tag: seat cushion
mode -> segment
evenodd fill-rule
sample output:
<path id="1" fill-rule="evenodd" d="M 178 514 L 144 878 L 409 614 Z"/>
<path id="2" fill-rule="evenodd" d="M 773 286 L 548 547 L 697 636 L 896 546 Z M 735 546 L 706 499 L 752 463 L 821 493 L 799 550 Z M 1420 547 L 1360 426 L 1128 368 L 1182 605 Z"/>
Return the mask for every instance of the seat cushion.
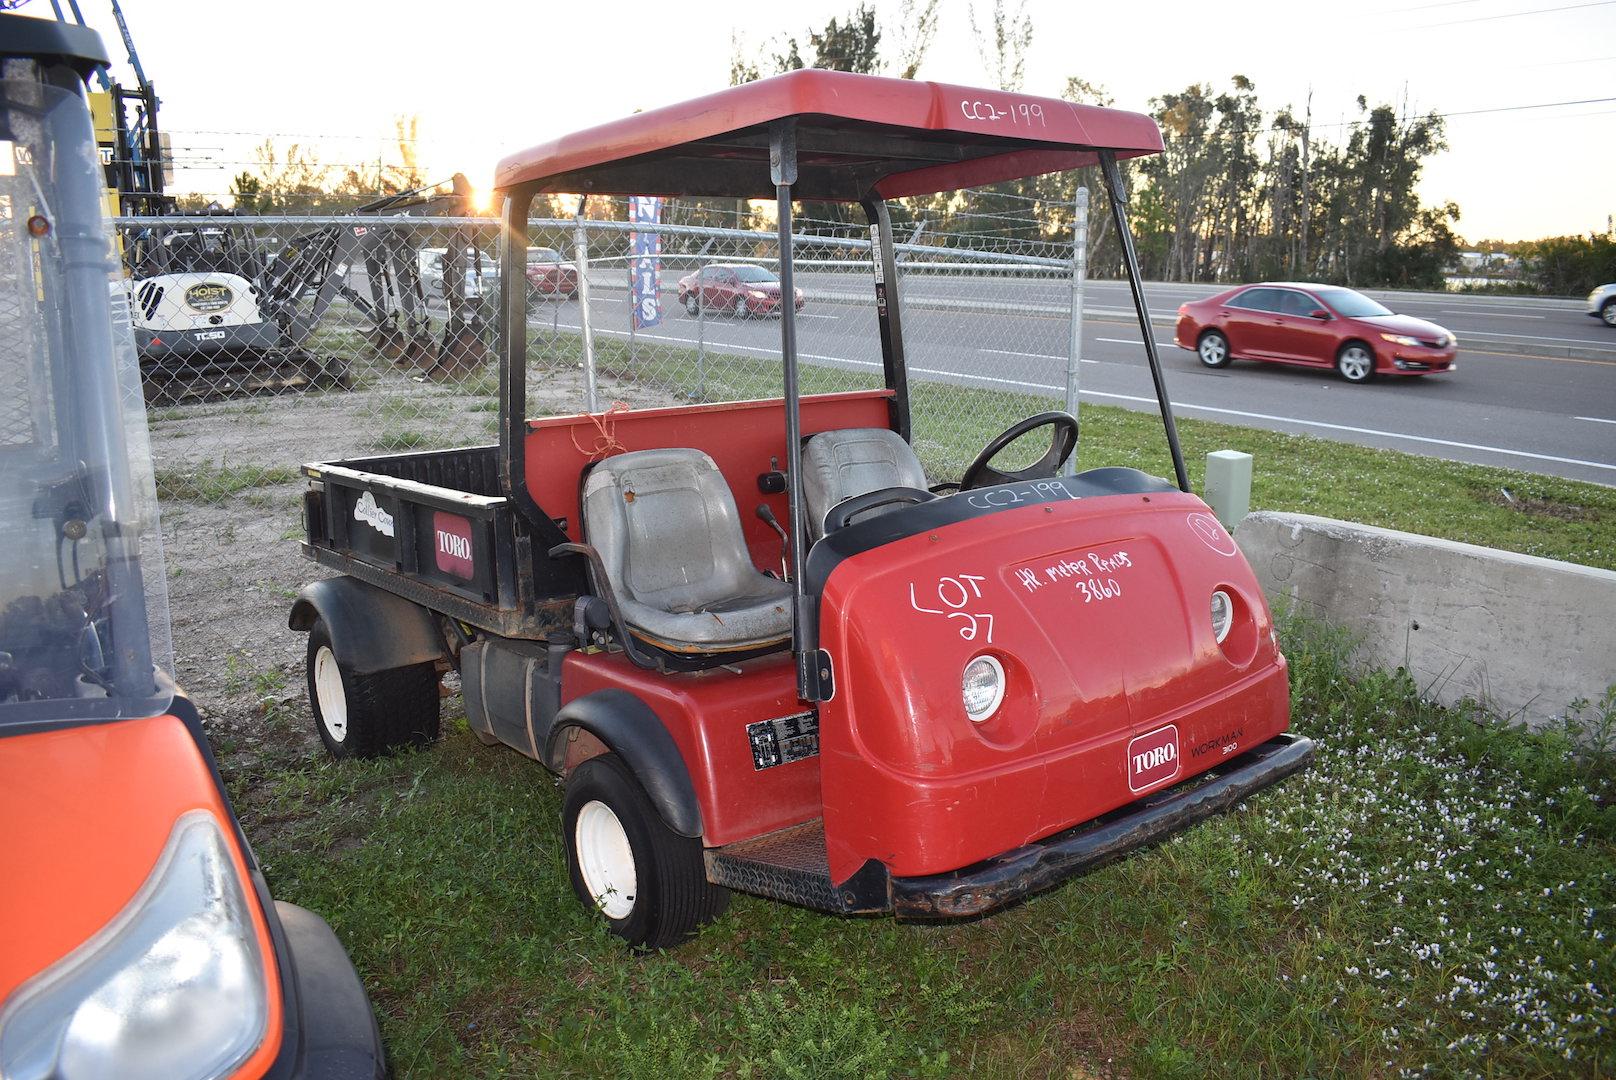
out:
<path id="1" fill-rule="evenodd" d="M 808 441 L 803 454 L 803 485 L 812 539 L 823 537 L 825 517 L 828 511 L 849 498 L 890 487 L 928 488 L 924 470 L 910 445 L 896 433 L 888 429 L 864 428 L 828 431 L 815 435 Z M 857 516 L 856 521 L 898 508 L 898 503 L 869 510 Z"/>
<path id="2" fill-rule="evenodd" d="M 601 461 L 588 473 L 583 496 L 584 538 L 598 549 L 627 623 L 650 642 L 675 651 L 701 652 L 751 648 L 782 641 L 790 635 L 790 586 L 759 571 L 751 561 L 731 490 L 710 457 L 696 449 L 679 448 L 633 452 Z"/>

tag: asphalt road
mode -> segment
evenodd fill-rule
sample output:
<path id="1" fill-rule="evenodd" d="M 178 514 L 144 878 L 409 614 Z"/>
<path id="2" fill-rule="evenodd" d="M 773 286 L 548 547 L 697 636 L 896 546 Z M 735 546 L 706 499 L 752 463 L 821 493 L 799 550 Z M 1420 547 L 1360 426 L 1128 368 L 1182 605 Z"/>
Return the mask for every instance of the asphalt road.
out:
<path id="1" fill-rule="evenodd" d="M 1190 353 L 1174 347 L 1170 325 L 1156 324 L 1170 397 L 1178 414 L 1616 485 L 1616 333 L 1583 314 L 1578 301 L 1376 292 L 1393 309 L 1441 323 L 1460 338 L 1458 369 L 1444 375 L 1382 379 L 1357 387 L 1328 372 L 1240 361 L 1222 371 L 1204 369 Z M 1060 394 L 1064 390 L 1069 321 L 1053 311 L 1066 305 L 1070 284 L 1055 279 L 910 276 L 905 281 L 904 327 L 911 376 Z M 1125 282 L 1088 283 L 1080 381 L 1083 400 L 1153 411 L 1155 401 Z M 810 272 L 797 277 L 808 298 L 799 327 L 799 353 L 809 363 L 879 371 L 880 355 L 873 304 L 853 298 L 869 286 L 864 275 Z M 778 356 L 778 321 L 707 315 L 702 330 L 709 348 L 752 356 Z M 592 325 L 601 333 L 626 338 L 629 309 L 620 274 L 592 275 Z M 660 326 L 639 333 L 648 342 L 694 346 L 698 324 L 668 294 Z M 1151 284 L 1146 288 L 1153 315 L 1170 316 L 1183 301 L 1220 291 L 1214 286 Z M 534 320 L 576 328 L 579 317 L 576 302 L 563 302 Z M 1468 340 L 1508 352 L 1465 349 Z M 664 289 L 670 291 L 678 275 L 664 270 Z"/>

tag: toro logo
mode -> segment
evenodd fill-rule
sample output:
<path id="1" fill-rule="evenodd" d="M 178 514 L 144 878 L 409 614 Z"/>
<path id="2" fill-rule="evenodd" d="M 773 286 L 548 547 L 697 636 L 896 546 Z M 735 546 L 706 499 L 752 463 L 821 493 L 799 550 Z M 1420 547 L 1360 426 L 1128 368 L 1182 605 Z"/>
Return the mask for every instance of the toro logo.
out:
<path id="1" fill-rule="evenodd" d="M 471 528 L 470 522 L 461 516 L 442 512 L 434 512 L 435 552 L 436 567 L 441 571 L 464 580 L 472 580 L 475 574 Z"/>
<path id="2" fill-rule="evenodd" d="M 1129 789 L 1136 793 L 1177 776 L 1180 770 L 1179 735 L 1176 725 L 1170 724 L 1135 738 L 1127 745 Z"/>

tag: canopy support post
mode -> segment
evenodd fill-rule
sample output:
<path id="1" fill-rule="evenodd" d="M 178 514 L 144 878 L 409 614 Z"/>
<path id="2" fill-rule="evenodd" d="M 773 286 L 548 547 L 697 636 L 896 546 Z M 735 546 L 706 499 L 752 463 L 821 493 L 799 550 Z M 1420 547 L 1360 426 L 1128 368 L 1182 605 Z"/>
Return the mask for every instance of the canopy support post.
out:
<path id="1" fill-rule="evenodd" d="M 786 425 L 785 454 L 790 532 L 793 643 L 799 695 L 805 701 L 823 701 L 830 696 L 829 660 L 820 656 L 816 602 L 805 593 L 804 502 L 801 469 L 801 425 L 792 238 L 792 186 L 797 180 L 796 121 L 787 118 L 772 125 L 770 139 L 770 171 L 776 188 L 781 299 L 781 345 L 784 380 L 783 394 Z"/>
<path id="2" fill-rule="evenodd" d="M 1147 358 L 1162 418 L 1178 486 L 1184 492 L 1191 491 L 1145 296 L 1134 241 L 1128 226 L 1126 208 L 1126 192 L 1123 186 L 1114 151 L 1100 148 L 1098 156 L 1134 302 Z"/>
<path id="3" fill-rule="evenodd" d="M 861 202 L 871 228 L 872 258 L 879 329 L 882 349 L 885 384 L 893 393 L 889 408 L 892 429 L 907 442 L 911 437 L 911 414 L 900 310 L 900 295 L 895 258 L 895 244 L 888 205 L 884 199 L 872 193 Z"/>

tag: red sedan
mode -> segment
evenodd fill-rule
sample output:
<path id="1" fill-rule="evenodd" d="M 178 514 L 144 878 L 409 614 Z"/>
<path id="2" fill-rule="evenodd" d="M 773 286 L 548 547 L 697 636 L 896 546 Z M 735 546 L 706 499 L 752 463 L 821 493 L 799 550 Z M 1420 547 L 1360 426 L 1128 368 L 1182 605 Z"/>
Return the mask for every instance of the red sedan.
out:
<path id="1" fill-rule="evenodd" d="M 557 250 L 550 248 L 533 248 L 528 251 L 526 276 L 534 293 L 540 296 L 551 296 L 569 299 L 575 297 L 578 291 L 578 279 L 576 267 L 565 259 Z"/>
<path id="2" fill-rule="evenodd" d="M 693 316 L 703 307 L 709 312 L 724 311 L 740 315 L 778 314 L 781 306 L 781 284 L 775 275 L 762 267 L 752 264 L 712 264 L 688 275 L 678 281 L 678 299 Z M 795 289 L 795 307 L 799 312 L 805 304 L 802 289 Z"/>
<path id="3" fill-rule="evenodd" d="M 1377 374 L 1414 375 L 1455 370 L 1456 337 L 1443 327 L 1421 319 L 1395 313 L 1357 291 L 1337 286 L 1283 283 L 1266 283 L 1239 287 L 1179 307 L 1175 341 L 1182 348 L 1195 352 L 1205 367 L 1222 368 L 1235 359 L 1263 360 L 1303 366 L 1334 367 L 1348 382 L 1365 383 Z"/>

